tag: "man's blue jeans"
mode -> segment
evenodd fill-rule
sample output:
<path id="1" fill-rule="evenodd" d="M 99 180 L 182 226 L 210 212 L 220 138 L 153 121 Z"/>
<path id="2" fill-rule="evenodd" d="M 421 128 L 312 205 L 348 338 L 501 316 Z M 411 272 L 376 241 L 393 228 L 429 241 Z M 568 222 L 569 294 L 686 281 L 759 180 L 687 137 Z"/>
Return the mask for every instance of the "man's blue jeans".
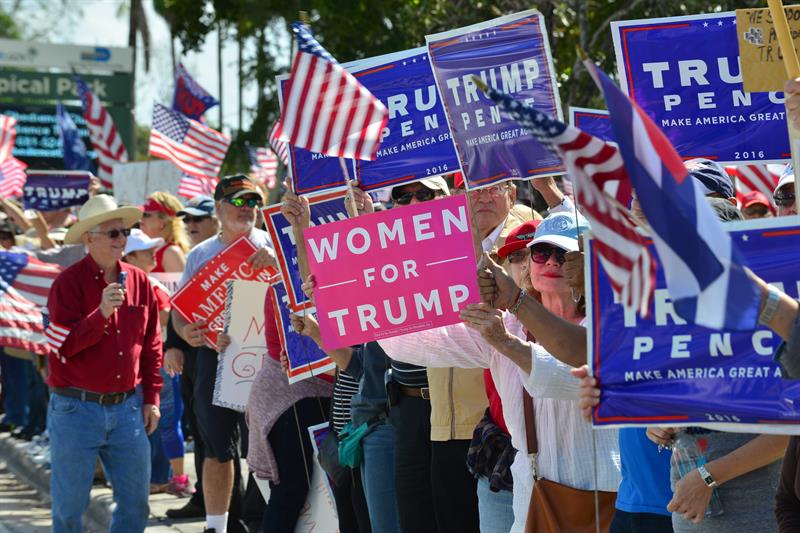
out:
<path id="1" fill-rule="evenodd" d="M 134 395 L 118 405 L 104 406 L 52 393 L 48 409 L 48 428 L 51 445 L 51 465 L 52 533 L 82 533 L 81 517 L 88 503 L 98 454 L 112 486 L 115 504 L 109 532 L 144 532 L 149 513 L 150 448 L 143 422 L 140 396 Z"/>
<path id="2" fill-rule="evenodd" d="M 0 347 L 0 376 L 2 376 L 3 396 L 3 405 L 5 413 L 4 422 L 18 426 L 26 426 L 29 421 L 29 388 L 31 365 L 30 361 L 7 355 Z"/>

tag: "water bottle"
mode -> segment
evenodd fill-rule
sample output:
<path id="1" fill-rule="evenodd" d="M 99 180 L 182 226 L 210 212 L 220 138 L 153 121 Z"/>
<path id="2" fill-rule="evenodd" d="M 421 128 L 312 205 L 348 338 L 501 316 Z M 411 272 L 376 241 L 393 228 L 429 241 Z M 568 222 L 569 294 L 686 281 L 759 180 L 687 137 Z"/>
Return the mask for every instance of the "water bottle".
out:
<path id="1" fill-rule="evenodd" d="M 690 472 L 706 463 L 706 459 L 694 435 L 682 431 L 675 436 L 672 448 L 672 463 L 677 469 L 681 479 Z M 713 488 L 711 498 L 705 514 L 706 517 L 713 517 L 722 515 L 724 511 L 720 497 L 717 488 Z"/>

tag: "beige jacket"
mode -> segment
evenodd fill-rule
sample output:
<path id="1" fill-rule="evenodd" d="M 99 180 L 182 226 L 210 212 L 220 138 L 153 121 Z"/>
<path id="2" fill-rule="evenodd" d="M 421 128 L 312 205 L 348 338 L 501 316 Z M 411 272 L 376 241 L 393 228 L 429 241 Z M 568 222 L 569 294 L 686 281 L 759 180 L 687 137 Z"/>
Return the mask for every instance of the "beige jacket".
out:
<path id="1" fill-rule="evenodd" d="M 427 372 L 430 392 L 431 410 L 431 441 L 471 440 L 475 427 L 483 416 L 488 405 L 483 377 L 485 369 L 435 368 L 428 368 Z M 505 244 L 506 237 L 515 227 L 535 216 L 541 218 L 536 212 L 518 204 L 510 213 L 500 234 L 491 251 L 491 255 L 496 258 L 496 250 Z"/>

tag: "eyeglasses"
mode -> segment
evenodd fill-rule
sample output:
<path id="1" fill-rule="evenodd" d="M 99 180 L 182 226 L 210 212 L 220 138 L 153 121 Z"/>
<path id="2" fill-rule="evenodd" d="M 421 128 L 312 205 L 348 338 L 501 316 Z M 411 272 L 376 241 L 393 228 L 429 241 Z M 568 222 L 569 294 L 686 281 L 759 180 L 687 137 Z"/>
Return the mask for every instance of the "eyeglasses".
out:
<path id="1" fill-rule="evenodd" d="M 238 197 L 236 198 L 227 198 L 226 202 L 238 208 L 246 206 L 249 208 L 253 208 L 257 207 L 261 205 L 261 200 L 256 197 Z"/>
<path id="2" fill-rule="evenodd" d="M 529 252 L 526 248 L 522 250 L 512 251 L 507 257 L 508 262 L 512 264 L 520 263 L 526 261 L 529 256 Z"/>
<path id="3" fill-rule="evenodd" d="M 210 215 L 204 216 L 192 216 L 188 215 L 183 217 L 184 224 L 198 223 L 202 222 L 211 218 Z"/>
<path id="4" fill-rule="evenodd" d="M 501 183 L 477 189 L 471 190 L 470 195 L 475 198 L 479 197 L 482 192 L 488 192 L 490 196 L 494 197 L 498 197 L 504 194 L 508 187 L 507 183 Z"/>
<path id="5" fill-rule="evenodd" d="M 566 250 L 547 244 L 538 244 L 531 247 L 530 252 L 532 261 L 538 264 L 543 264 L 547 262 L 549 258 L 555 254 L 555 258 L 559 265 L 564 265 Z"/>
<path id="6" fill-rule="evenodd" d="M 130 234 L 131 230 L 127 228 L 121 229 L 114 229 L 106 231 L 91 231 L 90 233 L 106 235 L 109 239 L 117 239 L 121 235 L 127 238 Z"/>
<path id="7" fill-rule="evenodd" d="M 796 195 L 793 193 L 785 193 L 781 194 L 777 194 L 773 197 L 776 205 L 782 207 L 790 207 L 795 203 L 796 199 Z"/>
<path id="8" fill-rule="evenodd" d="M 422 188 L 416 191 L 404 193 L 394 200 L 395 203 L 399 205 L 408 205 L 412 200 L 412 198 L 416 198 L 418 202 L 423 202 L 428 201 L 434 198 L 436 193 L 432 190 L 427 188 Z"/>

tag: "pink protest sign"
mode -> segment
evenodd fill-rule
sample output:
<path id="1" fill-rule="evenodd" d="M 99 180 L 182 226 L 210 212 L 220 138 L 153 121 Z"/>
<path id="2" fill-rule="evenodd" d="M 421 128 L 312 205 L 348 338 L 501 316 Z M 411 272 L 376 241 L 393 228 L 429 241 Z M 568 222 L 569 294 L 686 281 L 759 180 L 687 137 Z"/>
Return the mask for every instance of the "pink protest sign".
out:
<path id="1" fill-rule="evenodd" d="M 477 303 L 479 299 L 476 277 L 476 266 L 466 196 L 460 195 L 421 203 L 309 228 L 304 233 L 311 272 L 315 275 L 317 283 L 314 296 L 323 344 L 327 350 L 447 325 L 459 322 L 458 311 L 468 303 Z"/>

